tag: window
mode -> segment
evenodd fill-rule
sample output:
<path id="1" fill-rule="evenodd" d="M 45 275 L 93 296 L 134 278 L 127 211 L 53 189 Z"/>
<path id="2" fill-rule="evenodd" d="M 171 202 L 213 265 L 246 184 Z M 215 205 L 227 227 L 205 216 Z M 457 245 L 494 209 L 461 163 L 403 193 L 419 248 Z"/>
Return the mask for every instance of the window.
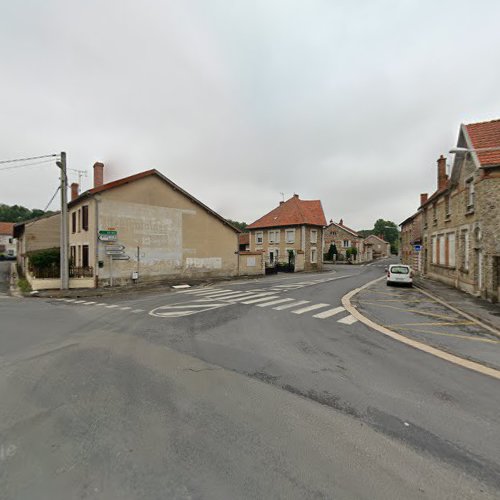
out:
<path id="1" fill-rule="evenodd" d="M 77 231 L 80 232 L 81 230 L 81 209 L 79 209 L 77 213 Z"/>
<path id="2" fill-rule="evenodd" d="M 286 243 L 294 243 L 295 241 L 295 229 L 286 229 L 285 231 L 285 235 Z"/>
<path id="3" fill-rule="evenodd" d="M 447 234 L 448 246 L 447 244 L 448 250 L 448 266 L 453 267 L 455 267 L 456 263 L 455 242 L 455 233 L 449 233 Z"/>
<path id="4" fill-rule="evenodd" d="M 437 205 L 435 202 L 432 206 L 433 214 L 433 221 L 436 222 L 437 220 Z"/>
<path id="5" fill-rule="evenodd" d="M 438 264 L 445 265 L 446 252 L 444 251 L 446 250 L 445 245 L 445 235 L 443 234 L 438 236 L 438 246 L 439 250 L 438 257 Z"/>
<path id="6" fill-rule="evenodd" d="M 473 181 L 473 178 L 471 178 L 467 180 L 467 209 L 469 210 L 473 209 L 474 205 L 475 189 Z"/>
<path id="7" fill-rule="evenodd" d="M 87 245 L 83 245 L 82 248 L 82 267 L 89 267 L 89 246 Z"/>
<path id="8" fill-rule="evenodd" d="M 318 231 L 315 229 L 311 229 L 310 234 L 310 242 L 313 243 L 317 243 L 317 235 Z"/>
<path id="9" fill-rule="evenodd" d="M 464 271 L 468 271 L 469 267 L 469 233 L 467 230 L 463 230 L 465 231 L 462 231 L 462 261 L 463 269 Z"/>
<path id="10" fill-rule="evenodd" d="M 82 207 L 82 228 L 84 231 L 88 231 L 88 205 L 86 205 Z"/>
<path id="11" fill-rule="evenodd" d="M 436 236 L 432 236 L 431 239 L 431 262 L 432 264 L 436 264 L 437 262 L 437 254 L 438 256 L 437 247 L 437 240 Z"/>
<path id="12" fill-rule="evenodd" d="M 343 248 L 349 248 L 350 246 L 350 241 L 348 240 L 343 240 Z"/>
<path id="13" fill-rule="evenodd" d="M 445 216 L 448 217 L 449 217 L 451 213 L 450 202 L 450 195 L 447 195 L 445 198 Z"/>
<path id="14" fill-rule="evenodd" d="M 317 261 L 317 252 L 316 248 L 311 248 L 311 263 L 316 263 Z"/>
<path id="15" fill-rule="evenodd" d="M 76 233 L 76 211 L 75 211 L 73 212 L 72 213 L 72 233 Z"/>
<path id="16" fill-rule="evenodd" d="M 261 231 L 255 233 L 255 240 L 256 244 L 262 244 L 263 242 L 263 232 Z"/>
<path id="17" fill-rule="evenodd" d="M 70 245 L 70 265 L 72 266 L 76 266 L 76 246 L 72 245 L 71 247 Z M 75 214 L 74 212 L 73 215 Z"/>
<path id="18" fill-rule="evenodd" d="M 268 232 L 268 242 L 271 243 L 279 243 L 280 239 L 280 230 L 271 230 L 269 231 Z"/>

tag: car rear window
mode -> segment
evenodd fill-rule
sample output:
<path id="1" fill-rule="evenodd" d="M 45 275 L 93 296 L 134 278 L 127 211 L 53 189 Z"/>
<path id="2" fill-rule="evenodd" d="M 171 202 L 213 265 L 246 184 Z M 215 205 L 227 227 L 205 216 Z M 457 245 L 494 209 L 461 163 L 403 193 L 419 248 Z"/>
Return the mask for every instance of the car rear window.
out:
<path id="1" fill-rule="evenodd" d="M 390 268 L 390 272 L 393 274 L 408 274 L 409 272 L 409 268 L 405 266 L 395 266 Z"/>

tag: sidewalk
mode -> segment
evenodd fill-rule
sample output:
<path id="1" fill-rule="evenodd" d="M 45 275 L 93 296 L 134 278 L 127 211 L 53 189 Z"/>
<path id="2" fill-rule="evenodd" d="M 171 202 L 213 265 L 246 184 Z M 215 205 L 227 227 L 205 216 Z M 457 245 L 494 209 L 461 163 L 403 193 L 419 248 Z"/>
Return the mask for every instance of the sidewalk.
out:
<path id="1" fill-rule="evenodd" d="M 459 310 L 464 312 L 490 326 L 500 331 L 500 304 L 493 304 L 483 299 L 475 297 L 462 291 L 447 285 L 440 282 L 417 276 L 414 280 L 415 285 L 425 291 L 431 294 Z"/>

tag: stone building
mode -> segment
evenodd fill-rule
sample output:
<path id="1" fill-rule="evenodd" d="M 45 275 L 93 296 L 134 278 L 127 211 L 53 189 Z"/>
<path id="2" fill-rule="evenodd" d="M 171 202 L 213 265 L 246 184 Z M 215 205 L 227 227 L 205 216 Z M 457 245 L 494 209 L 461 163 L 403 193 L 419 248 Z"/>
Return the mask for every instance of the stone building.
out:
<path id="1" fill-rule="evenodd" d="M 16 242 L 13 233 L 14 223 L 8 222 L 0 222 L 0 260 L 7 259 L 14 259 L 16 256 Z"/>
<path id="2" fill-rule="evenodd" d="M 373 259 L 385 258 L 390 256 L 390 244 L 381 237 L 372 234 L 368 236 L 368 237 L 364 239 L 364 245 L 370 245 L 372 248 L 372 253 Z"/>
<path id="3" fill-rule="evenodd" d="M 338 223 L 331 220 L 329 225 L 324 229 L 324 246 L 323 251 L 325 254 L 329 252 L 330 245 L 334 244 L 337 250 L 337 260 L 347 260 L 347 249 L 356 249 L 356 255 L 352 260 L 359 263 L 371 261 L 372 259 L 371 245 L 364 245 L 364 239 L 358 233 L 344 224 L 342 218 Z"/>
<path id="4" fill-rule="evenodd" d="M 414 271 L 421 272 L 423 267 L 423 255 L 422 212 L 418 211 L 400 224 L 401 229 L 400 236 L 400 256 L 402 263 L 410 265 Z M 421 206 L 427 199 L 427 194 L 421 194 L 420 202 Z"/>
<path id="5" fill-rule="evenodd" d="M 301 200 L 296 193 L 289 200 L 280 202 L 279 206 L 248 226 L 250 233 L 250 251 L 262 251 L 268 265 L 283 264 L 293 261 L 295 271 L 322 270 L 323 229 L 326 224 L 326 220 L 320 200 Z"/>
<path id="6" fill-rule="evenodd" d="M 429 197 L 423 196 L 419 210 L 422 226 L 422 272 L 430 278 L 436 279 L 475 295 L 497 302 L 499 297 L 500 249 L 500 120 L 461 125 L 457 145 L 457 149 L 451 171 L 451 176 L 447 175 L 446 157 L 441 156 L 437 161 L 437 190 Z"/>

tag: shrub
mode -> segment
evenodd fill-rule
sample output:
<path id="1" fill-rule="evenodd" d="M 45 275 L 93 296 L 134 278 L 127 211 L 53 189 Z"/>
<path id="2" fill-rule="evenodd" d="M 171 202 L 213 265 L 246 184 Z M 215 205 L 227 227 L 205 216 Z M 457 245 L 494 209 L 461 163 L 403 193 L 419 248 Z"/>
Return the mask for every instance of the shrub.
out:
<path id="1" fill-rule="evenodd" d="M 50 249 L 39 250 L 28 253 L 29 261 L 32 267 L 39 269 L 44 269 L 52 267 L 59 266 L 60 260 L 60 248 L 52 248 Z"/>
<path id="2" fill-rule="evenodd" d="M 20 278 L 19 280 L 18 278 L 17 284 L 22 293 L 25 294 L 29 293 L 32 289 L 32 288 L 29 282 L 24 278 Z"/>

